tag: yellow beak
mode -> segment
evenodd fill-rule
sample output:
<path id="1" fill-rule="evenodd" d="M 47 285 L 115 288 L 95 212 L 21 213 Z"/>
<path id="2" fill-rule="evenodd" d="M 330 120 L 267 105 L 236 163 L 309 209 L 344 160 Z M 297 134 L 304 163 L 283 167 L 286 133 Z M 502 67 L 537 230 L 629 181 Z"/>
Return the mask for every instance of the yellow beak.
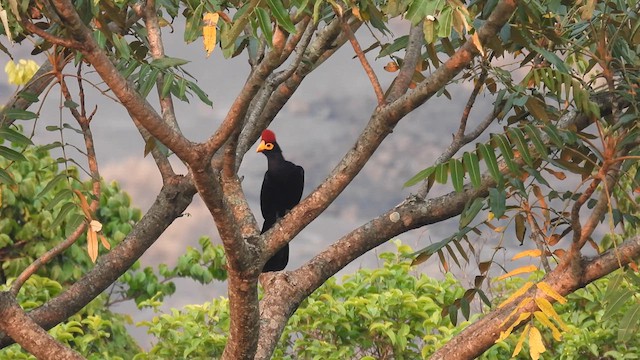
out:
<path id="1" fill-rule="evenodd" d="M 261 152 L 267 149 L 266 144 L 264 140 L 262 140 L 258 146 L 256 150 L 256 152 Z"/>

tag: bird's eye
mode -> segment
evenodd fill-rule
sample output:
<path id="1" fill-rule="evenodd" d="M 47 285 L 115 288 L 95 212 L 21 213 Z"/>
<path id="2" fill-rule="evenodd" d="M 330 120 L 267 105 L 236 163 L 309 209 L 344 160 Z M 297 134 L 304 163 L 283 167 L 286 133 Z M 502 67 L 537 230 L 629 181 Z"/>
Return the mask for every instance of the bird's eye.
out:
<path id="1" fill-rule="evenodd" d="M 267 143 L 266 142 L 265 147 L 268 150 L 272 150 L 274 146 L 274 144 L 272 143 Z"/>

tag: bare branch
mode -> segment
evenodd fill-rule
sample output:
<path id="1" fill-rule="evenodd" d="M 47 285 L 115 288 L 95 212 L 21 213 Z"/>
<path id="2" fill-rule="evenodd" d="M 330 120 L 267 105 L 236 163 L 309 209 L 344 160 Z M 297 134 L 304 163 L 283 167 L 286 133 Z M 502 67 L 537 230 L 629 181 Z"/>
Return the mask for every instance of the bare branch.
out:
<path id="1" fill-rule="evenodd" d="M 391 103 L 404 94 L 408 90 L 417 66 L 421 58 L 421 51 L 424 40 L 423 25 L 423 21 L 420 21 L 419 23 L 411 27 L 405 54 L 401 68 L 389 89 L 385 101 L 387 103 Z"/>
<path id="2" fill-rule="evenodd" d="M 349 17 L 339 15 L 341 22 L 343 31 L 346 35 L 354 50 L 360 62 L 372 85 L 379 106 L 384 103 L 384 93 L 376 75 L 375 72 L 369 63 L 356 38 L 353 32 L 349 23 Z"/>

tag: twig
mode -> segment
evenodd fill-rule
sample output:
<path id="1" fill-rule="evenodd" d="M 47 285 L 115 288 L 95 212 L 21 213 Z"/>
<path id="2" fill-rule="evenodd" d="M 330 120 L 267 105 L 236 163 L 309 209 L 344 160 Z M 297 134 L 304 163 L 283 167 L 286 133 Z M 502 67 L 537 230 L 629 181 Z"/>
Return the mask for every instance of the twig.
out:
<path id="1" fill-rule="evenodd" d="M 348 17 L 345 17 L 339 14 L 343 31 L 346 35 L 362 65 L 362 66 L 370 81 L 373 87 L 373 89 L 376 95 L 378 106 L 383 105 L 384 101 L 384 94 L 383 90 L 373 69 L 369 63 L 356 38 L 348 21 Z"/>

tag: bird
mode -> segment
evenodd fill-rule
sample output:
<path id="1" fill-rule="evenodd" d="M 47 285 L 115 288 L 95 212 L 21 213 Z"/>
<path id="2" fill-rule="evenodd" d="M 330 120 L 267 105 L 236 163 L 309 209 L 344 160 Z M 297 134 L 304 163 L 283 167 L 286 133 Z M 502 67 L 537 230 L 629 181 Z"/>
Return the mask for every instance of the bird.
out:
<path id="1" fill-rule="evenodd" d="M 261 141 L 256 151 L 264 154 L 267 159 L 267 169 L 265 173 L 261 189 L 260 198 L 261 213 L 264 219 L 261 234 L 270 229 L 280 217 L 284 217 L 286 213 L 299 203 L 302 196 L 304 184 L 304 168 L 286 160 L 279 145 L 276 141 L 275 133 L 266 128 L 261 134 Z M 263 267 L 262 273 L 282 270 L 286 267 L 289 257 L 289 245 L 287 244 L 270 258 Z"/>

